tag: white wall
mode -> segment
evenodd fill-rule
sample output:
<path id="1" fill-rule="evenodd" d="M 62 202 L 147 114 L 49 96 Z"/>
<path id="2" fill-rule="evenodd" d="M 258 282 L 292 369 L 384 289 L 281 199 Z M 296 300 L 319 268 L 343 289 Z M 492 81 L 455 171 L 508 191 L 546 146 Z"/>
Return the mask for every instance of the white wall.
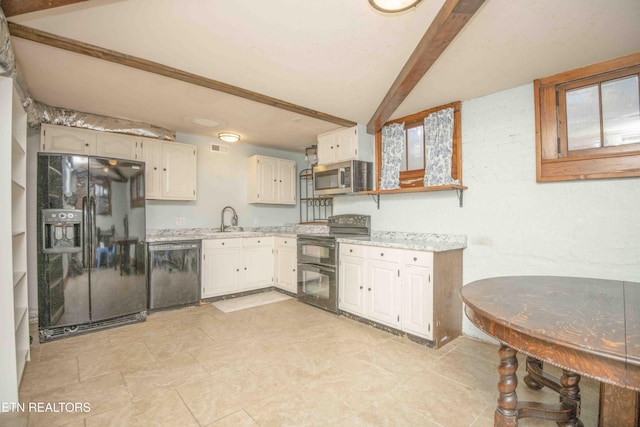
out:
<path id="1" fill-rule="evenodd" d="M 635 178 L 536 184 L 535 155 L 535 127 L 533 85 L 527 85 L 462 103 L 463 183 L 470 188 L 464 194 L 464 207 L 460 208 L 454 192 L 419 193 L 381 196 L 379 211 L 370 198 L 362 196 L 336 198 L 334 213 L 360 213 L 372 215 L 373 230 L 449 233 L 468 235 L 468 246 L 464 252 L 463 283 L 494 276 L 515 275 L 562 275 L 634 281 L 640 282 L 640 178 Z M 464 334 L 485 338 L 465 317 Z"/>
<path id="2" fill-rule="evenodd" d="M 221 210 L 229 204 L 238 212 L 239 226 L 257 226 L 290 224 L 299 222 L 299 205 L 273 205 L 247 204 L 247 184 L 248 156 L 258 154 L 297 161 L 298 172 L 308 167 L 303 154 L 263 148 L 240 143 L 227 144 L 230 148 L 229 155 L 211 152 L 209 146 L 211 142 L 221 143 L 217 138 L 179 133 L 176 137 L 177 141 L 196 145 L 198 149 L 198 167 L 197 202 L 147 201 L 147 229 L 210 227 L 219 227 Z M 182 226 L 176 225 L 177 217 L 185 217 L 186 225 Z M 231 218 L 227 215 L 227 225 Z"/>

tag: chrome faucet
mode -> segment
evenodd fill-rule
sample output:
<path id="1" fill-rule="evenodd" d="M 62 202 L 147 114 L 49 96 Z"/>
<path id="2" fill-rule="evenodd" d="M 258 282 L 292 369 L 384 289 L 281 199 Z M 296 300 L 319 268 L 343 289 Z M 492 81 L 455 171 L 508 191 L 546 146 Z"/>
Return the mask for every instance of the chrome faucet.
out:
<path id="1" fill-rule="evenodd" d="M 230 206 L 226 206 L 222 209 L 221 216 L 221 221 L 220 232 L 224 232 L 227 226 L 225 226 L 224 219 L 224 215 L 226 210 L 229 209 L 232 211 L 233 215 L 231 221 L 231 226 L 237 226 L 238 224 L 238 217 L 236 212 L 234 208 Z"/>

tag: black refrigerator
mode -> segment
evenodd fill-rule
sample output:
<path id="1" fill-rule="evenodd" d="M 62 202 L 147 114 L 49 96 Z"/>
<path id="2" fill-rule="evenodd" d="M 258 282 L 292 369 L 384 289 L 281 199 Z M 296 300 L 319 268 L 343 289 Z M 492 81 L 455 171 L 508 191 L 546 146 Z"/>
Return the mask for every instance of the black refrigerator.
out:
<path id="1" fill-rule="evenodd" d="M 40 153 L 38 157 L 37 175 L 38 189 L 37 203 L 38 275 L 38 294 L 40 342 L 122 324 L 140 321 L 146 319 L 147 297 L 146 279 L 144 163 L 127 160 L 76 155 Z"/>

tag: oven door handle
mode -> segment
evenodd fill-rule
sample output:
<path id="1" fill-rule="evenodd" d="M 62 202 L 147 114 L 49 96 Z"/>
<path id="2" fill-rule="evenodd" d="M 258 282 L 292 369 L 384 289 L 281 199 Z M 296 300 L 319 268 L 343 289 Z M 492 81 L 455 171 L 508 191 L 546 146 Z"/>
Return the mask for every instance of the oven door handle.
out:
<path id="1" fill-rule="evenodd" d="M 338 174 L 339 188 L 344 188 L 346 187 L 345 182 L 346 168 L 344 167 L 340 167 L 338 170 Z"/>
<path id="2" fill-rule="evenodd" d="M 300 271 L 305 270 L 311 270 L 319 272 L 323 272 L 324 271 L 332 273 L 336 273 L 336 268 L 332 266 L 304 263 L 298 263 L 298 268 Z"/>

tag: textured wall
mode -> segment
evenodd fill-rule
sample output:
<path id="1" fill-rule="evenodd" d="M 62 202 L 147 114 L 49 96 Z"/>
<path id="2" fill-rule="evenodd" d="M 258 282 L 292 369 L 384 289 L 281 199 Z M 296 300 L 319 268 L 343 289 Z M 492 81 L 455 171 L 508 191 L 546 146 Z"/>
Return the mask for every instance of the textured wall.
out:
<path id="1" fill-rule="evenodd" d="M 460 209 L 454 192 L 424 193 L 382 196 L 379 211 L 369 197 L 359 196 L 338 198 L 335 204 L 335 213 L 364 213 L 372 215 L 372 228 L 380 230 L 453 233 L 468 235 L 468 247 L 464 252 L 464 284 L 487 277 L 507 275 L 553 275 L 584 276 L 640 282 L 640 178 L 538 184 L 535 180 L 535 123 L 532 85 L 527 85 L 462 103 L 463 181 L 470 189 L 464 193 L 464 207 Z M 465 318 L 464 332 L 469 335 L 481 335 Z"/>

